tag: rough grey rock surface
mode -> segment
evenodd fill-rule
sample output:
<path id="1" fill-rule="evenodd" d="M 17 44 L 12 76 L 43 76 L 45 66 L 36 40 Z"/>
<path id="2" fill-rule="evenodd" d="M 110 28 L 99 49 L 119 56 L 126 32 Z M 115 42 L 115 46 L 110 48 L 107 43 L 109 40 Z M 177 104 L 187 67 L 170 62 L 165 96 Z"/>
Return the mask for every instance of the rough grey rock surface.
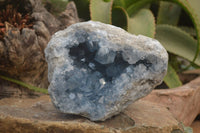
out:
<path id="1" fill-rule="evenodd" d="M 64 30 L 58 32 L 53 35 L 45 50 L 45 54 L 48 65 L 48 77 L 50 84 L 48 89 L 52 100 L 56 108 L 65 113 L 72 114 L 81 115 L 95 121 L 101 120 L 102 121 L 110 117 L 119 113 L 131 103 L 145 96 L 151 92 L 154 87 L 161 83 L 164 76 L 166 74 L 168 61 L 168 55 L 166 51 L 158 41 L 141 35 L 136 36 L 128 33 L 122 29 L 114 26 L 97 22 L 89 21 L 71 25 L 71 26 Z"/>

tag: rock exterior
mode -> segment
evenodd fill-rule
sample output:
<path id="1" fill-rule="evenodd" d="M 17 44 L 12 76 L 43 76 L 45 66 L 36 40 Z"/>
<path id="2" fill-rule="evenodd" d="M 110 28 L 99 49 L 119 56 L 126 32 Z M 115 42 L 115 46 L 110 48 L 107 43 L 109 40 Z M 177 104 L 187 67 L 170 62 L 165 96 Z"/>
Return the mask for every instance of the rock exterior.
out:
<path id="1" fill-rule="evenodd" d="M 128 33 L 123 29 L 110 25 L 97 22 L 89 21 L 71 25 L 71 26 L 64 30 L 58 32 L 53 35 L 45 50 L 45 54 L 48 65 L 48 77 L 50 84 L 48 90 L 53 103 L 57 109 L 64 113 L 80 115 L 88 118 L 93 121 L 102 121 L 120 112 L 133 102 L 145 96 L 151 92 L 154 87 L 161 83 L 163 78 L 166 74 L 168 62 L 168 55 L 166 51 L 158 41 L 154 39 L 140 35 L 136 36 Z"/>

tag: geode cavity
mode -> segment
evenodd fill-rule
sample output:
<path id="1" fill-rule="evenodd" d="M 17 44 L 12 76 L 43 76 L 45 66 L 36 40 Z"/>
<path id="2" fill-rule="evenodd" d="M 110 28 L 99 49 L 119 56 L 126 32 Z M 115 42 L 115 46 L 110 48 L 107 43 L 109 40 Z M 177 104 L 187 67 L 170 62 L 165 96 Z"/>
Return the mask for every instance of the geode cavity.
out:
<path id="1" fill-rule="evenodd" d="M 141 35 L 136 36 L 128 33 L 122 29 L 114 26 L 98 22 L 88 21 L 90 22 L 85 22 L 74 24 L 62 31 L 55 33 L 45 50 L 45 54 L 48 65 L 48 76 L 50 84 L 48 89 L 52 100 L 56 108 L 65 113 L 81 115 L 95 121 L 98 120 L 104 120 L 120 112 L 130 104 L 138 99 L 143 97 L 151 92 L 154 87 L 161 83 L 164 76 L 167 70 L 168 54 L 158 41 Z"/>

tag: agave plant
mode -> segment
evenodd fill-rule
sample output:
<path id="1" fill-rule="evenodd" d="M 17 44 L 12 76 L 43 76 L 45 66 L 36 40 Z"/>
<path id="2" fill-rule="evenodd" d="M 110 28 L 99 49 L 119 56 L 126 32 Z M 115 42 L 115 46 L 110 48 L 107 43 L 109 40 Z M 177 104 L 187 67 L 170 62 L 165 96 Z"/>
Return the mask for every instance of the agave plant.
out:
<path id="1" fill-rule="evenodd" d="M 90 18 L 95 21 L 99 21 L 121 27 L 129 32 L 137 35 L 140 34 L 148 36 L 156 39 L 160 41 L 163 46 L 167 49 L 171 56 L 169 57 L 175 57 L 172 55 L 176 55 L 183 58 L 187 60 L 192 64 L 195 64 L 196 66 L 200 66 L 200 57 L 199 53 L 200 45 L 200 10 L 198 7 L 200 1 L 196 0 L 189 0 L 191 1 L 183 0 L 89 0 L 80 0 L 89 3 Z M 181 81 L 180 81 L 173 64 L 174 58 L 170 58 L 167 75 L 165 76 L 164 81 L 170 88 L 176 87 L 182 85 Z M 177 24 L 180 20 L 181 11 L 187 13 L 192 23 L 194 29 L 191 29 L 191 27 L 181 27 Z M 156 14 L 152 12 L 151 8 L 155 3 L 159 5 Z M 196 33 L 192 32 L 196 30 Z"/>

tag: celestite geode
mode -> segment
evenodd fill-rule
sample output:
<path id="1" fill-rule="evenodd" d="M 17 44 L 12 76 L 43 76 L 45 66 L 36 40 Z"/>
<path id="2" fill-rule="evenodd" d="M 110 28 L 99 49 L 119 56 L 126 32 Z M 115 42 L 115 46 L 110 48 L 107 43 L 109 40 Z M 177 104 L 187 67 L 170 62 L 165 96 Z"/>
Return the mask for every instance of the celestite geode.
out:
<path id="1" fill-rule="evenodd" d="M 45 54 L 48 65 L 48 76 L 50 84 L 48 89 L 53 103 L 61 112 L 79 115 L 86 117 L 93 121 L 104 120 L 119 113 L 131 103 L 145 96 L 151 92 L 154 87 L 161 83 L 164 76 L 166 74 L 168 61 L 168 54 L 161 44 L 157 40 L 140 35 L 137 36 L 129 33 L 122 29 L 114 26 L 97 22 L 89 21 L 87 22 L 77 23 L 72 25 L 66 29 L 58 32 L 54 34 L 47 47 L 45 50 Z"/>

